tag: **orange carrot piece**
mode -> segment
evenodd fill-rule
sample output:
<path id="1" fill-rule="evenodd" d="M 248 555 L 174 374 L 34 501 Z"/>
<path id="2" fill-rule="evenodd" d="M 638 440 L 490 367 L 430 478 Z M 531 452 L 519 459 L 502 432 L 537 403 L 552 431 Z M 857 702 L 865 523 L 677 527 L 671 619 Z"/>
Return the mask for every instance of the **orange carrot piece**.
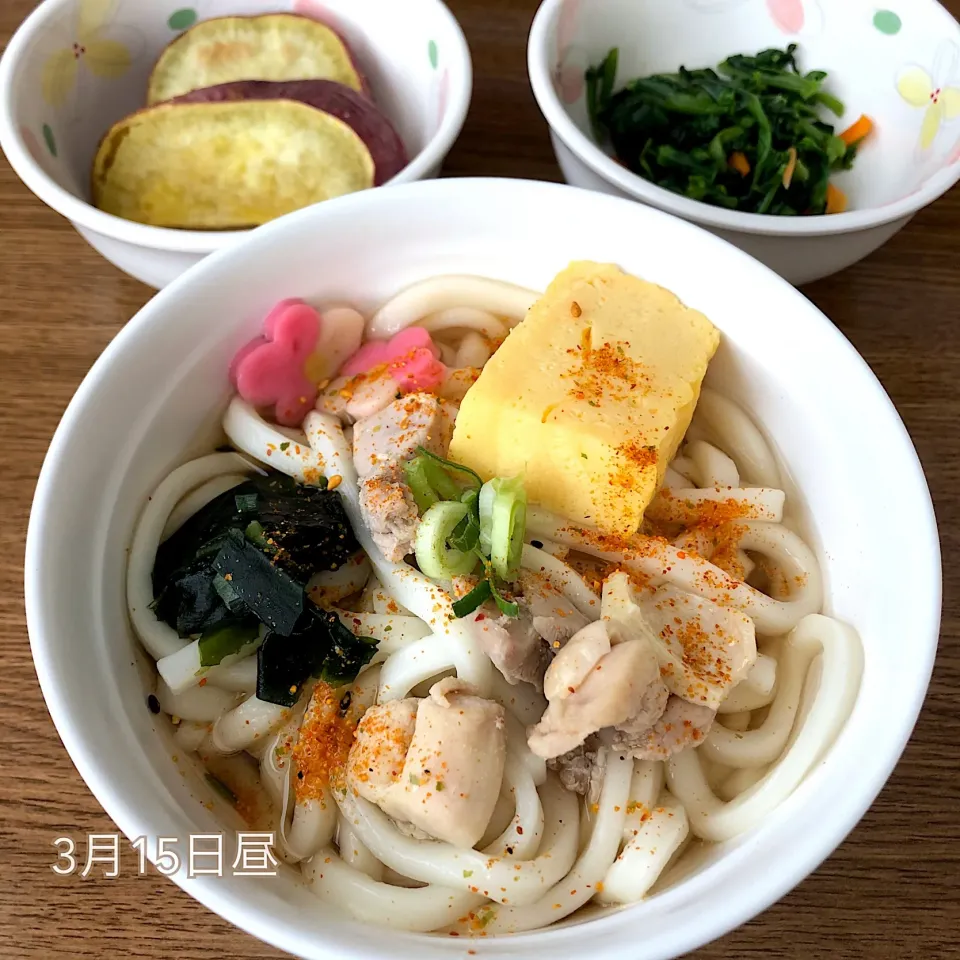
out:
<path id="1" fill-rule="evenodd" d="M 828 184 L 826 202 L 826 213 L 831 214 L 844 213 L 847 208 L 847 199 L 846 195 L 832 184 Z"/>
<path id="2" fill-rule="evenodd" d="M 865 115 L 861 115 L 856 122 L 855 122 L 838 136 L 849 146 L 857 143 L 864 139 L 870 134 L 873 129 L 873 123 L 871 119 Z"/>
<path id="3" fill-rule="evenodd" d="M 739 151 L 732 153 L 728 160 L 728 166 L 740 173 L 744 177 L 750 173 L 751 169 L 750 163 L 744 153 Z"/>
<path id="4" fill-rule="evenodd" d="M 782 182 L 785 189 L 789 189 L 795 171 L 797 166 L 798 156 L 796 148 L 792 146 L 788 148 L 789 160 L 782 177 Z"/>

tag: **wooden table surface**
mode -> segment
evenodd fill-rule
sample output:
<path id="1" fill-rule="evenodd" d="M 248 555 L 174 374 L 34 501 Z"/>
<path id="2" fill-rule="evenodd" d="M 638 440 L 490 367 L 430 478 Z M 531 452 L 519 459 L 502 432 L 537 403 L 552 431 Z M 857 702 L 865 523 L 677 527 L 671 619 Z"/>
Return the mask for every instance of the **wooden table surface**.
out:
<path id="1" fill-rule="evenodd" d="M 67 224 L 28 192 L 3 161 L 0 165 L 0 957 L 7 958 L 271 958 L 281 956 L 209 912 L 155 872 L 141 878 L 128 869 L 116 880 L 55 876 L 53 838 L 115 829 L 74 769 L 46 712 L 30 658 L 22 597 L 22 561 L 25 531 L 36 478 L 50 437 L 76 386 L 110 339 L 150 296 L 150 291 L 103 261 Z M 940 653 L 926 706 L 902 761 L 874 807 L 832 858 L 785 899 L 739 930 L 694 954 L 701 960 L 755 958 L 960 958 L 960 851 L 957 822 L 960 811 L 960 609 L 958 605 L 960 524 L 960 200 L 959 188 L 929 208 L 868 261 L 804 291 L 848 336 L 886 386 L 918 447 L 936 504 L 945 558 L 944 611 Z M 472 47 L 476 76 L 473 103 L 465 128 L 445 167 L 447 175 L 495 175 L 559 180 L 547 135 L 526 80 L 525 40 L 537 0 L 450 0 Z M 0 0 L 0 44 L 7 40 L 34 0 Z M 954 15 L 960 14 L 960 0 L 946 0 Z M 902 638 L 908 656 L 912 637 Z"/>

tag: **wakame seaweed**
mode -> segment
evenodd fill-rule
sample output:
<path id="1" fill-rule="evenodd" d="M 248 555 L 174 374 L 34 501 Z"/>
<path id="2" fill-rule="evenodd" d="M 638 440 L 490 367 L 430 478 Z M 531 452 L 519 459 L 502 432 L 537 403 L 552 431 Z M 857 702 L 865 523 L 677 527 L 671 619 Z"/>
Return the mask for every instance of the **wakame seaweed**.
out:
<path id="1" fill-rule="evenodd" d="M 223 580 L 216 580 L 215 561 L 230 530 L 246 531 L 254 527 L 260 534 L 258 546 L 269 555 L 273 564 L 295 581 L 305 583 L 317 571 L 337 569 L 359 549 L 337 493 L 299 484 L 283 474 L 256 475 L 213 499 L 159 547 L 154 565 L 153 576 L 156 615 L 185 637 L 244 614 L 246 605 L 235 595 L 232 600 Z M 290 621 L 291 629 L 299 610 Z"/>
<path id="2" fill-rule="evenodd" d="M 852 167 L 860 143 L 846 143 L 821 116 L 823 108 L 841 116 L 845 106 L 824 89 L 825 71 L 801 72 L 796 59 L 796 43 L 783 50 L 769 49 L 752 56 L 733 55 L 715 69 L 680 69 L 676 74 L 660 74 L 628 81 L 621 90 L 613 92 L 619 52 L 615 47 L 601 63 L 586 70 L 587 107 L 596 137 L 611 142 L 618 160 L 631 171 L 672 192 L 721 207 L 753 213 L 790 216 L 828 213 L 828 185 L 831 174 Z"/>
<path id="3" fill-rule="evenodd" d="M 337 569 L 360 549 L 345 516 L 339 494 L 316 487 L 302 486 L 284 475 L 256 476 L 217 497 L 195 514 L 158 549 L 153 572 L 155 614 L 185 637 L 198 635 L 201 667 L 211 667 L 258 640 L 263 624 L 268 630 L 258 650 L 258 697 L 271 702 L 292 706 L 309 676 L 339 685 L 351 681 L 376 652 L 377 642 L 369 638 L 356 638 L 334 613 L 318 609 L 306 596 L 305 585 L 315 572 Z"/>
<path id="4" fill-rule="evenodd" d="M 154 566 L 154 587 L 156 596 L 174 571 L 202 555 L 218 553 L 222 536 L 233 526 L 245 530 L 253 520 L 258 522 L 266 539 L 276 550 L 276 562 L 293 577 L 305 581 L 317 571 L 336 569 L 359 549 L 337 492 L 300 484 L 283 474 L 270 474 L 266 476 L 255 475 L 212 500 L 160 546 Z"/>
<path id="5" fill-rule="evenodd" d="M 201 556 L 186 567 L 176 571 L 156 600 L 153 610 L 158 618 L 173 627 L 181 637 L 187 637 L 224 622 L 234 620 L 243 610 L 226 606 L 216 588 L 215 571 L 212 565 L 214 556 Z"/>
<path id="6" fill-rule="evenodd" d="M 214 570 L 226 581 L 252 613 L 271 630 L 286 636 L 292 633 L 306 603 L 303 586 L 294 580 L 259 549 L 247 540 L 244 533 L 236 528 L 229 530 L 213 563 Z"/>
<path id="7" fill-rule="evenodd" d="M 353 681 L 363 666 L 370 662 L 376 652 L 377 642 L 369 638 L 356 638 L 335 613 L 308 605 L 292 634 L 286 637 L 272 632 L 268 634 L 258 652 L 257 698 L 284 706 L 293 706 L 299 697 L 304 683 L 310 677 L 316 677 L 333 685 L 341 685 Z"/>

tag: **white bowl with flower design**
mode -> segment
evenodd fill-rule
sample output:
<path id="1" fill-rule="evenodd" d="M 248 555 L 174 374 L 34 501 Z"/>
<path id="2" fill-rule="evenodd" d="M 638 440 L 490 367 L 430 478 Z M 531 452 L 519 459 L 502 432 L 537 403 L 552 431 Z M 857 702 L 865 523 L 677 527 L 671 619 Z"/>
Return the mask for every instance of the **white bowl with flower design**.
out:
<path id="1" fill-rule="evenodd" d="M 918 210 L 940 197 L 960 179 L 960 26 L 936 0 L 572 0 L 544 0 L 537 14 L 529 37 L 528 66 L 534 94 L 549 125 L 554 148 L 565 178 L 572 184 L 635 199 L 693 221 L 732 242 L 797 284 L 838 272 L 873 252 L 906 224 Z M 734 53 L 749 53 L 797 42 L 802 69 L 828 70 L 828 89 L 847 105 L 838 130 L 865 113 L 876 125 L 852 169 L 833 179 L 849 198 L 848 212 L 826 216 L 776 217 L 731 211 L 677 195 L 630 172 L 594 141 L 588 121 L 583 78 L 585 67 L 599 62 L 612 47 L 620 47 L 617 88 L 634 77 L 716 64 Z"/>
<path id="2" fill-rule="evenodd" d="M 0 146 L 16 173 L 40 199 L 68 219 L 92 246 L 123 271 L 153 287 L 161 288 L 208 254 L 229 245 L 250 231 L 197 231 L 154 227 L 128 221 L 97 210 L 90 202 L 90 167 L 99 142 L 113 123 L 145 105 L 148 75 L 160 53 L 176 36 L 196 22 L 220 16 L 292 11 L 324 22 L 343 35 L 357 59 L 378 104 L 392 120 L 407 148 L 410 163 L 388 183 L 403 183 L 435 176 L 463 126 L 472 93 L 472 67 L 468 48 L 460 26 L 441 0 L 363 0 L 82 0 L 45 0 L 24 22 L 0 59 Z"/>

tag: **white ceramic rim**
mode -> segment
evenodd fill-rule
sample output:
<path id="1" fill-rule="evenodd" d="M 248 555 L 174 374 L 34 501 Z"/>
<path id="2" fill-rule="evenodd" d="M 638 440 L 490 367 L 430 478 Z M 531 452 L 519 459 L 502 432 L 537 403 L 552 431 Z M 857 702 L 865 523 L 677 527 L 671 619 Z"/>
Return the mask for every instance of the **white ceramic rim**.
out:
<path id="1" fill-rule="evenodd" d="M 0 147 L 16 174 L 39 199 L 77 225 L 108 237 L 145 248 L 184 253 L 206 254 L 225 248 L 255 228 L 236 231 L 199 231 L 151 226 L 130 221 L 104 212 L 66 190 L 48 175 L 32 157 L 13 118 L 16 93 L 12 79 L 14 67 L 34 34 L 44 28 L 49 15 L 73 0 L 44 0 L 23 22 L 12 37 L 0 61 Z M 419 180 L 441 163 L 458 137 L 465 121 L 472 94 L 472 60 L 467 42 L 459 23 L 442 0 L 427 0 L 436 6 L 439 16 L 448 22 L 454 39 L 452 56 L 463 63 L 462 79 L 450 87 L 445 115 L 441 126 L 420 152 L 397 174 L 381 187 Z"/>
<path id="2" fill-rule="evenodd" d="M 960 180 L 960 162 L 956 162 L 935 173 L 916 193 L 888 205 L 836 214 L 801 217 L 781 217 L 733 211 L 684 197 L 657 186 L 616 163 L 576 126 L 561 103 L 552 83 L 548 37 L 550 30 L 565 0 L 543 0 L 534 18 L 528 40 L 528 72 L 535 98 L 550 128 L 573 153 L 597 175 L 637 199 L 683 218 L 717 228 L 738 231 L 743 233 L 777 236 L 811 236 L 836 235 L 878 227 L 912 215 L 945 193 Z M 953 18 L 936 0 L 924 0 L 939 8 L 948 17 Z"/>
<path id="3" fill-rule="evenodd" d="M 691 224 L 652 208 L 635 207 L 632 201 L 565 185 L 538 181 L 457 178 L 400 185 L 383 195 L 369 190 L 307 208 L 261 227 L 242 244 L 208 257 L 164 288 L 122 328 L 87 374 L 70 403 L 52 439 L 38 481 L 28 527 L 25 561 L 25 604 L 32 654 L 47 708 L 68 753 L 96 799 L 128 839 L 153 833 L 144 813 L 124 796 L 123 787 L 101 774 L 100 748 L 77 733 L 59 689 L 53 649 L 46 642 L 49 616 L 42 599 L 40 573 L 48 520 L 62 477 L 69 477 L 68 436 L 83 423 L 103 373 L 135 351 L 139 332 L 153 326 L 185 285 L 216 287 L 238 248 L 252 255 L 271 244 L 296 219 L 315 218 L 320 225 L 328 212 L 360 209 L 413 193 L 420 204 L 453 202 L 465 190 L 475 199 L 486 194 L 506 209 L 530 191 L 539 191 L 558 204 L 571 192 L 588 197 L 600 223 L 616 205 L 631 204 L 640 216 L 667 221 L 729 257 L 742 258 L 744 269 L 763 271 L 765 284 L 781 285 L 784 300 L 793 299 L 803 323 L 812 324 L 850 358 L 850 376 L 858 391 L 872 393 L 889 426 L 892 454 L 912 481 L 900 491 L 917 503 L 915 541 L 924 543 L 930 595 L 914 599 L 917 621 L 911 656 L 911 695 L 893 708 L 899 715 L 896 735 L 864 757 L 856 744 L 844 747 L 846 762 L 859 762 L 858 777 L 841 782 L 827 801 L 810 797 L 795 812 L 790 829 L 767 837 L 762 858 L 748 843 L 657 898 L 661 913 L 671 914 L 679 903 L 711 889 L 711 900 L 697 913 L 697 923 L 675 926 L 643 943 L 643 960 L 670 960 L 720 937 L 765 910 L 818 867 L 862 818 L 892 773 L 913 730 L 929 685 L 939 636 L 942 590 L 940 546 L 933 506 L 920 462 L 901 417 L 868 365 L 838 329 L 790 284 L 731 244 Z M 230 922 L 263 941 L 296 955 L 340 960 L 408 960 L 413 946 L 420 960 L 449 960 L 470 948 L 480 957 L 520 960 L 531 957 L 530 937 L 536 938 L 536 950 L 572 957 L 635 958 L 639 951 L 638 931 L 627 909 L 577 925 L 496 938 L 469 940 L 408 934 L 387 928 L 375 954 L 333 927 L 323 944 L 308 943 L 295 933 L 280 928 L 269 914 L 218 889 L 218 877 L 201 876 L 189 880 L 182 870 L 172 878 L 187 893 Z M 718 874 L 740 869 L 738 884 L 718 884 Z M 838 742 L 823 762 L 839 766 Z M 600 933 L 616 947 L 597 950 Z"/>

